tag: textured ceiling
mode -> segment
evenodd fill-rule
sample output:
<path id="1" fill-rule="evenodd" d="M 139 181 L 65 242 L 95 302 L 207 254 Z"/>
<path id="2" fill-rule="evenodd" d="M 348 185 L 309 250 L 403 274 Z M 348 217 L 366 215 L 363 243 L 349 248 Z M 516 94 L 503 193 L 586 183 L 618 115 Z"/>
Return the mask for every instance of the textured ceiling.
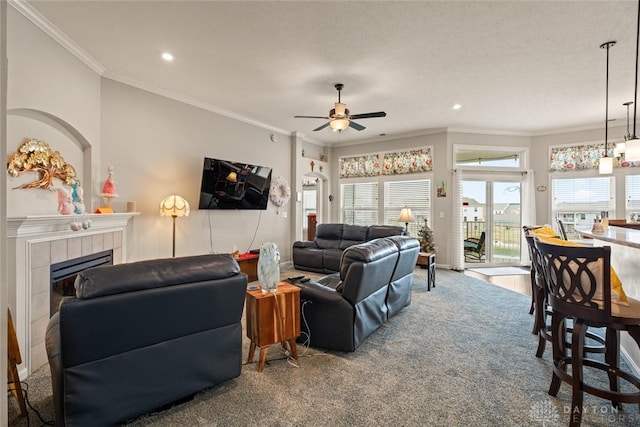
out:
<path id="1" fill-rule="evenodd" d="M 443 128 L 535 134 L 552 130 L 600 126 L 604 123 L 606 51 L 598 46 L 611 39 L 619 42 L 610 50 L 610 117 L 626 121 L 625 101 L 633 100 L 637 3 L 633 1 L 385 1 L 284 1 L 32 1 L 28 3 L 105 68 L 104 76 L 183 98 L 287 132 L 296 131 L 313 141 L 331 145 L 356 141 L 380 139 L 379 134 L 393 136 L 425 132 L 430 129 Z M 350 129 L 340 134 L 326 130 L 312 132 L 324 122 L 320 119 L 293 119 L 294 115 L 327 115 L 337 98 L 334 83 L 343 83 L 342 100 L 354 114 L 385 110 L 388 117 L 359 120 L 367 129 L 360 132 Z M 175 55 L 174 63 L 163 63 L 160 52 L 169 51 Z M 463 106 L 458 112 L 451 109 L 456 102 Z"/>

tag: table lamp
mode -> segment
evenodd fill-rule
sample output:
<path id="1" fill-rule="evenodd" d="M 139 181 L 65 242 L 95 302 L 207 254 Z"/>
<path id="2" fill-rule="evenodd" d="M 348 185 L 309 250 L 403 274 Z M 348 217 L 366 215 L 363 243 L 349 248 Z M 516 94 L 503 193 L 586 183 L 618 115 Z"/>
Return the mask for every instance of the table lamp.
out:
<path id="1" fill-rule="evenodd" d="M 185 199 L 178 195 L 174 194 L 166 197 L 160 204 L 160 212 L 161 216 L 171 216 L 173 220 L 173 250 L 172 254 L 175 258 L 175 230 L 176 218 L 183 216 L 188 216 L 190 211 L 189 203 Z"/>
<path id="2" fill-rule="evenodd" d="M 405 233 L 408 237 L 409 234 L 408 229 L 408 223 L 414 221 L 414 218 L 412 214 L 411 209 L 405 206 L 405 207 L 401 209 L 401 211 L 400 215 L 398 219 L 399 222 L 404 222 L 405 224 Z"/>

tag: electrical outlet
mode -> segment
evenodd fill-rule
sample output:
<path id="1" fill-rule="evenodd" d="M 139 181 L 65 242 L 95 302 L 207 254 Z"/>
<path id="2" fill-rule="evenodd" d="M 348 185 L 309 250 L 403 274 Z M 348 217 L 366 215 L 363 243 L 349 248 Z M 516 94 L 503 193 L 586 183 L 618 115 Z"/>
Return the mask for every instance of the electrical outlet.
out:
<path id="1" fill-rule="evenodd" d="M 287 218 L 288 215 L 286 211 L 283 211 L 282 213 L 282 217 L 285 218 Z"/>
<path id="2" fill-rule="evenodd" d="M 446 218 L 445 217 L 445 212 L 443 211 L 442 210 L 439 214 L 439 218 L 442 219 Z"/>

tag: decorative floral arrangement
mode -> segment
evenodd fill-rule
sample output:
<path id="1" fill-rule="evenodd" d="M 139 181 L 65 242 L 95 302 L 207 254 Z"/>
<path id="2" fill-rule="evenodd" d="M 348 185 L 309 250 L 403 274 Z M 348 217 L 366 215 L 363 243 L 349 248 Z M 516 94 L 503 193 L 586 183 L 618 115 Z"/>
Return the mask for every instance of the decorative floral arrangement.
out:
<path id="1" fill-rule="evenodd" d="M 270 191 L 269 196 L 273 204 L 279 207 L 286 205 L 290 201 L 291 192 L 290 187 L 287 181 L 279 177 L 273 181 L 270 187 Z"/>

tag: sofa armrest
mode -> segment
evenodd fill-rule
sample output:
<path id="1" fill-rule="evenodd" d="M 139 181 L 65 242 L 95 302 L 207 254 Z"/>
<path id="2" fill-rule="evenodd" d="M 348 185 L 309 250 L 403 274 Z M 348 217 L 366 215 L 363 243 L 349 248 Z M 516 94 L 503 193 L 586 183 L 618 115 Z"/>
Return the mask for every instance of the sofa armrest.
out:
<path id="1" fill-rule="evenodd" d="M 315 241 L 297 241 L 293 243 L 293 248 L 316 248 L 318 247 Z"/>
<path id="2" fill-rule="evenodd" d="M 308 282 L 297 286 L 301 286 L 301 292 L 300 296 L 301 300 L 305 300 L 325 304 L 335 304 L 344 303 L 345 301 L 341 293 L 331 288 L 315 282 Z"/>

